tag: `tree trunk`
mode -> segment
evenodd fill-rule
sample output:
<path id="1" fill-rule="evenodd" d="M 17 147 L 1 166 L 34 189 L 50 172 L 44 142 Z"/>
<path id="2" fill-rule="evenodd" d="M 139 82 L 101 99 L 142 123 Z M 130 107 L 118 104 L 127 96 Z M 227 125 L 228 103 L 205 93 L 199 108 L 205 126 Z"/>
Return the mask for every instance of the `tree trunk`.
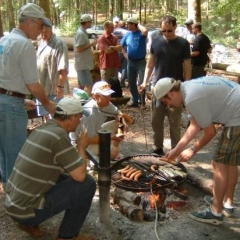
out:
<path id="1" fill-rule="evenodd" d="M 50 19 L 51 19 L 50 7 L 50 3 L 49 0 L 39 0 L 39 5 L 45 12 L 46 17 Z"/>
<path id="2" fill-rule="evenodd" d="M 10 33 L 12 29 L 16 26 L 15 23 L 14 18 L 15 20 L 14 14 L 14 10 L 12 4 L 12 0 L 8 0 L 7 4 L 7 8 L 9 23 L 9 31 Z"/>
<path id="3" fill-rule="evenodd" d="M 201 0 L 188 0 L 188 18 L 193 19 L 194 22 L 201 22 Z"/>
<path id="4" fill-rule="evenodd" d="M 0 0 L 0 38 L 3 37 L 4 33 L 3 35 L 3 28 L 2 15 L 2 0 Z"/>

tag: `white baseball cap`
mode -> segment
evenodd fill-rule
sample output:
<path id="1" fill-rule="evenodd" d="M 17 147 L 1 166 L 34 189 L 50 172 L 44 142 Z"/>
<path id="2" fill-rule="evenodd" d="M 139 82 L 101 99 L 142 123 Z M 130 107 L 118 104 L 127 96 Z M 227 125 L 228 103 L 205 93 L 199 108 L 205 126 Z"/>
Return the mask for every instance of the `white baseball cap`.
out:
<path id="1" fill-rule="evenodd" d="M 138 20 L 134 17 L 131 17 L 127 19 L 127 22 L 134 23 L 134 24 L 138 24 Z"/>
<path id="2" fill-rule="evenodd" d="M 108 96 L 115 92 L 115 91 L 112 90 L 110 84 L 109 84 L 105 81 L 100 81 L 96 82 L 93 86 L 92 90 L 92 94 L 100 94 L 106 96 Z"/>
<path id="3" fill-rule="evenodd" d="M 90 16 L 92 15 L 87 14 L 83 14 L 80 18 L 80 22 L 86 22 L 93 21 L 92 17 Z"/>
<path id="4" fill-rule="evenodd" d="M 72 115 L 76 114 L 81 113 L 83 112 L 83 108 L 80 100 L 77 99 L 72 97 L 73 98 L 68 97 L 64 97 L 57 103 L 55 113 L 62 115 Z"/>
<path id="5" fill-rule="evenodd" d="M 156 97 L 156 99 L 160 99 L 168 93 L 173 87 L 176 81 L 175 79 L 166 77 L 167 78 L 163 78 L 159 79 L 155 86 L 154 91 L 154 93 Z"/>
<path id="6" fill-rule="evenodd" d="M 186 19 L 185 24 L 185 25 L 189 25 L 193 24 L 193 20 L 191 19 Z"/>
<path id="7" fill-rule="evenodd" d="M 33 3 L 27 3 L 27 4 L 21 7 L 19 11 L 18 18 L 18 20 L 21 16 L 23 17 L 36 18 L 40 19 L 43 23 L 45 25 L 51 27 L 52 25 L 50 21 L 49 21 L 45 15 L 45 13 L 43 9 L 39 6 Z"/>

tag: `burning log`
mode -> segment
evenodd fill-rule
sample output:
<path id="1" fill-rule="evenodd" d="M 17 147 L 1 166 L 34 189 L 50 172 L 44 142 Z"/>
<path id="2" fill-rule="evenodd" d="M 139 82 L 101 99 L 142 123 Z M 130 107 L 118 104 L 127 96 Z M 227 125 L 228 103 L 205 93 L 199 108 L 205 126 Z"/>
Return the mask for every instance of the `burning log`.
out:
<path id="1" fill-rule="evenodd" d="M 111 192 L 111 196 L 113 199 L 114 203 L 118 205 L 122 213 L 126 216 L 131 220 L 136 221 L 143 221 L 144 215 L 143 209 L 142 208 L 138 206 L 140 204 L 141 200 L 141 196 L 133 192 L 120 189 L 121 188 L 115 188 L 115 190 Z"/>

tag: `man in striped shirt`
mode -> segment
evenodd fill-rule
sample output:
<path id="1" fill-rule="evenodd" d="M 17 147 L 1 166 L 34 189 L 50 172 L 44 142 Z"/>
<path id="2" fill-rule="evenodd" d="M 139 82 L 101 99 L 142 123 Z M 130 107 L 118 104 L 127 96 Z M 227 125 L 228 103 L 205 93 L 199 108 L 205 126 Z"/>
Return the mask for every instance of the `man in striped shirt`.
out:
<path id="1" fill-rule="evenodd" d="M 5 210 L 18 224 L 19 227 L 35 237 L 39 237 L 44 234 L 39 228 L 39 224 L 57 214 L 63 211 L 66 211 L 59 230 L 58 240 L 63 239 L 83 239 L 78 236 L 81 227 L 89 211 L 96 188 L 96 184 L 93 178 L 87 174 L 86 167 L 87 166 L 85 150 L 88 145 L 88 137 L 86 133 L 81 133 L 77 141 L 77 150 L 71 145 L 68 133 L 74 131 L 79 124 L 83 109 L 80 101 L 73 98 L 63 98 L 57 105 L 53 119 L 35 130 L 28 138 L 19 153 L 12 172 L 6 186 Z M 90 236 L 88 239 L 94 239 Z"/>

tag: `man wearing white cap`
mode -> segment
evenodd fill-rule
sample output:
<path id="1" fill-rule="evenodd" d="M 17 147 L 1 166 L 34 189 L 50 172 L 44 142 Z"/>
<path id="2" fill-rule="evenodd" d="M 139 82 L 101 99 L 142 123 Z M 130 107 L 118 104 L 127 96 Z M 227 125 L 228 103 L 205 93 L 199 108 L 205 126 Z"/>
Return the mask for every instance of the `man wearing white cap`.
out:
<path id="1" fill-rule="evenodd" d="M 89 14 L 83 14 L 80 18 L 80 26 L 75 36 L 74 41 L 74 63 L 76 71 L 77 71 L 78 83 L 80 89 L 85 89 L 85 90 L 90 98 L 91 94 L 91 91 L 93 83 L 92 78 L 90 71 L 94 68 L 93 54 L 91 48 L 96 45 L 96 40 L 94 40 L 90 43 L 86 29 L 90 28 L 92 24 L 93 19 L 92 18 Z"/>
<path id="2" fill-rule="evenodd" d="M 212 163 L 213 169 L 213 197 L 209 196 L 204 197 L 205 202 L 209 205 L 207 208 L 188 213 L 190 217 L 197 221 L 220 225 L 223 221 L 223 214 L 230 217 L 234 212 L 233 200 L 235 188 L 238 180 L 238 167 L 240 164 L 240 150 L 239 146 L 240 136 L 240 85 L 234 82 L 224 78 L 215 76 L 208 76 L 181 83 L 172 78 L 164 78 L 157 82 L 154 93 L 157 99 L 161 100 L 162 104 L 177 107 L 184 103 L 185 107 L 191 115 L 190 124 L 186 132 L 174 149 L 168 152 L 165 156 L 169 159 L 177 159 L 182 162 L 188 161 L 216 135 L 216 131 L 214 123 L 218 123 L 223 124 L 223 131 L 216 148 Z M 190 147 L 186 148 L 201 130 L 203 135 Z"/>
<path id="3" fill-rule="evenodd" d="M 65 213 L 56 240 L 69 239 L 86 239 L 91 240 L 93 237 L 87 237 L 82 235 L 78 236 L 81 227 L 85 220 L 92 202 L 96 187 L 95 181 L 86 171 L 87 162 L 85 152 L 88 142 L 87 133 L 82 132 L 77 141 L 77 151 L 71 144 L 68 133 L 75 130 L 79 123 L 82 116 L 83 109 L 80 101 L 73 98 L 63 98 L 58 103 L 54 114 L 54 118 L 33 131 L 23 146 L 18 156 L 13 170 L 6 187 L 5 209 L 7 214 L 13 218 L 18 223 L 18 227 L 35 237 L 40 237 L 45 234 L 39 227 L 40 224 L 53 216 L 65 211 Z"/>
<path id="4" fill-rule="evenodd" d="M 99 142 L 98 131 L 101 129 L 109 129 L 111 132 L 111 147 L 110 158 L 118 160 L 122 156 L 119 153 L 119 143 L 123 140 L 123 136 L 118 136 L 117 131 L 119 119 L 121 117 L 121 113 L 116 106 L 115 106 L 110 102 L 111 98 L 111 94 L 114 93 L 109 84 L 105 81 L 98 81 L 93 85 L 92 94 L 93 99 L 87 103 L 83 106 L 84 110 L 84 117 L 81 122 L 81 123 L 75 133 L 77 137 L 80 130 L 83 129 L 88 133 L 89 139 L 89 146 L 88 148 L 96 157 L 99 153 Z M 125 120 L 123 118 L 123 122 L 125 125 L 127 127 Z"/>
<path id="5" fill-rule="evenodd" d="M 194 43 L 195 37 L 195 35 L 194 35 L 192 26 L 194 22 L 193 21 L 192 19 L 186 19 L 185 23 L 184 23 L 186 27 L 186 31 L 185 38 L 189 42 L 191 49 L 193 44 Z"/>
<path id="6" fill-rule="evenodd" d="M 18 20 L 18 27 L 13 29 L 10 34 L 0 39 L 0 113 L 0 166 L 3 183 L 5 185 L 10 174 L 17 156 L 27 136 L 26 130 L 28 117 L 24 104 L 27 102 L 33 110 L 35 106 L 34 102 L 25 100 L 26 95 L 32 95 L 41 102 L 48 112 L 53 113 L 55 109 L 55 104 L 48 100 L 42 87 L 38 81 L 38 76 L 36 60 L 36 53 L 33 44 L 28 40 L 30 39 L 35 40 L 40 33 L 44 24 L 50 24 L 45 15 L 43 9 L 37 5 L 32 3 L 28 3 L 19 9 Z"/>

